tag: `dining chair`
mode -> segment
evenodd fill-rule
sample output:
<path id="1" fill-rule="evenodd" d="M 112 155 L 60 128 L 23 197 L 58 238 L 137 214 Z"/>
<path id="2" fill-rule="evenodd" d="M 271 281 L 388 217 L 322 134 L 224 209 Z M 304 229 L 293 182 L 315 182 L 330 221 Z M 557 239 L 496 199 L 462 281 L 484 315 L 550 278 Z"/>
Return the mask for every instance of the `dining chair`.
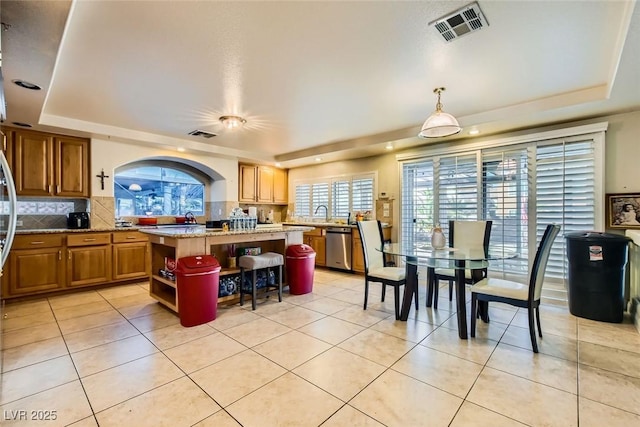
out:
<path id="1" fill-rule="evenodd" d="M 364 310 L 367 309 L 369 282 L 378 282 L 382 283 L 382 288 L 381 301 L 384 302 L 387 285 L 394 287 L 395 307 L 395 313 L 396 319 L 400 319 L 400 294 L 399 287 L 405 285 L 405 268 L 399 267 L 385 266 L 385 255 L 380 249 L 383 244 L 383 238 L 382 227 L 380 221 L 374 220 L 369 221 L 357 221 L 357 227 L 361 239 L 362 245 L 365 268 L 365 283 Z M 416 310 L 418 307 L 418 296 L 416 291 L 415 296 Z"/>
<path id="2" fill-rule="evenodd" d="M 539 309 L 544 276 L 547 263 L 553 242 L 560 230 L 560 225 L 547 225 L 539 245 L 530 274 L 528 285 L 508 280 L 489 278 L 483 279 L 471 287 L 472 298 L 471 315 L 471 337 L 475 337 L 478 300 L 488 302 L 492 301 L 501 302 L 527 309 L 530 335 L 533 351 L 538 354 L 538 349 L 535 331 L 534 318 L 534 310 L 539 335 L 542 339 Z"/>
<path id="3" fill-rule="evenodd" d="M 492 220 L 470 221 L 459 221 L 453 220 L 449 222 L 449 246 L 458 249 L 466 249 L 483 248 L 487 255 L 488 250 L 492 224 Z M 433 306 L 437 309 L 439 281 L 444 280 L 449 282 L 449 301 L 452 301 L 455 277 L 455 273 L 454 269 L 450 269 L 436 268 L 434 275 L 435 285 Z M 473 274 L 468 268 L 465 272 L 465 284 L 474 284 Z M 487 276 L 487 268 L 481 269 L 483 279 Z"/>

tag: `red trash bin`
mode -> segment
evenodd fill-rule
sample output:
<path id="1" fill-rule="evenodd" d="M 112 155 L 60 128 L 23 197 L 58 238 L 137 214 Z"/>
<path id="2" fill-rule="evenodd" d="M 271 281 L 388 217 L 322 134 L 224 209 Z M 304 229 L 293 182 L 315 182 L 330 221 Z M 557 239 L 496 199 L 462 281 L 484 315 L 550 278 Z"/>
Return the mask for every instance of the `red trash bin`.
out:
<path id="1" fill-rule="evenodd" d="M 210 255 L 184 257 L 177 260 L 176 276 L 178 307 L 179 316 L 181 325 L 187 327 L 195 326 L 209 322 L 216 318 L 219 286 L 219 274 L 221 267 L 217 259 Z"/>
<path id="2" fill-rule="evenodd" d="M 287 278 L 290 294 L 299 295 L 312 292 L 316 253 L 311 246 L 303 244 L 290 245 L 286 250 L 286 266 Z"/>

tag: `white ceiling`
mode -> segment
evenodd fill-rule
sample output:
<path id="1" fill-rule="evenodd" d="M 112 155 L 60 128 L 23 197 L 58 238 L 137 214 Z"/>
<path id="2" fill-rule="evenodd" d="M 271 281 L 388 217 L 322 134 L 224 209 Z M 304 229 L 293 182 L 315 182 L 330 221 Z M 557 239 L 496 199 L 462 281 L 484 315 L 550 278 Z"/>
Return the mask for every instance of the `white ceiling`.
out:
<path id="1" fill-rule="evenodd" d="M 466 1 L 380 2 L 233 2 L 201 1 L 1 1 L 2 22 L 11 26 L 2 33 L 2 65 L 7 103 L 7 123 L 28 122 L 38 129 L 133 141 L 175 149 L 179 146 L 212 154 L 266 162 L 280 161 L 286 168 L 311 163 L 317 155 L 328 161 L 383 153 L 385 144 L 392 140 L 397 150 L 431 142 L 416 137 L 422 123 L 435 107 L 434 87 L 446 86 L 442 101 L 445 111 L 456 116 L 465 130 L 455 138 L 469 138 L 468 129 L 479 128 L 481 135 L 620 112 L 640 110 L 640 10 L 633 1 L 478 1 L 490 26 L 447 44 L 428 23 L 470 3 Z M 222 128 L 217 117 L 233 113 L 248 119 L 243 129 L 231 132 Z M 9 83 L 18 78 L 43 86 L 42 92 L 27 91 Z M 210 140 L 186 135 L 195 128 L 219 134 Z"/>

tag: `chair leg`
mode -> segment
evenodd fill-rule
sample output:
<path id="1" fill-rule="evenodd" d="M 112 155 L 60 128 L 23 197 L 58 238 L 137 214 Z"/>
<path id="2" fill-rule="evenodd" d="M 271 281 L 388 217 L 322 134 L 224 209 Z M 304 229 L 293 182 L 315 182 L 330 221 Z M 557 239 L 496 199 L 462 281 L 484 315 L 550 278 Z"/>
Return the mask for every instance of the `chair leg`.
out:
<path id="1" fill-rule="evenodd" d="M 477 310 L 477 297 L 475 293 L 472 293 L 471 308 L 471 312 L 470 319 L 471 317 L 470 334 L 473 339 L 475 337 L 476 329 L 476 324 L 477 318 L 476 314 Z"/>
<path id="2" fill-rule="evenodd" d="M 386 284 L 384 283 L 382 283 L 382 287 L 381 302 L 384 302 L 385 298 L 386 290 Z"/>
<path id="3" fill-rule="evenodd" d="M 416 290 L 418 289 L 416 289 L 414 297 L 415 297 L 415 305 L 416 311 L 417 311 L 419 307 L 418 296 L 419 292 Z M 406 282 L 405 285 L 406 287 Z"/>
<path id="4" fill-rule="evenodd" d="M 394 290 L 395 308 L 395 316 L 396 320 L 400 320 L 400 297 L 399 286 L 394 286 Z M 417 296 L 417 291 L 416 294 Z"/>
<path id="5" fill-rule="evenodd" d="M 242 307 L 244 300 L 244 289 L 245 269 L 243 268 L 241 268 L 241 274 L 240 293 L 240 304 Z"/>
<path id="6" fill-rule="evenodd" d="M 367 310 L 368 294 L 369 286 L 369 282 L 367 278 L 365 278 L 365 288 L 364 303 L 363 310 Z"/>
<path id="7" fill-rule="evenodd" d="M 448 281 L 449 285 L 449 301 L 452 301 L 453 295 L 453 281 L 450 280 Z"/>
<path id="8" fill-rule="evenodd" d="M 282 265 L 279 265 L 278 268 L 279 268 L 278 279 L 278 296 L 279 302 L 282 302 Z"/>
<path id="9" fill-rule="evenodd" d="M 252 310 L 256 310 L 256 305 L 257 277 L 257 269 L 254 269 L 253 272 L 252 292 Z"/>
<path id="10" fill-rule="evenodd" d="M 439 281 L 437 280 L 435 281 L 434 292 L 434 296 L 433 307 L 434 309 L 438 309 L 439 290 Z"/>
<path id="11" fill-rule="evenodd" d="M 538 349 L 535 330 L 534 319 L 534 309 L 531 307 L 528 308 L 528 313 L 529 329 L 532 347 L 534 353 L 538 353 Z"/>
<path id="12" fill-rule="evenodd" d="M 540 319 L 539 306 L 535 308 L 536 312 L 536 318 L 539 335 L 540 338 L 542 338 L 542 334 L 541 327 Z"/>

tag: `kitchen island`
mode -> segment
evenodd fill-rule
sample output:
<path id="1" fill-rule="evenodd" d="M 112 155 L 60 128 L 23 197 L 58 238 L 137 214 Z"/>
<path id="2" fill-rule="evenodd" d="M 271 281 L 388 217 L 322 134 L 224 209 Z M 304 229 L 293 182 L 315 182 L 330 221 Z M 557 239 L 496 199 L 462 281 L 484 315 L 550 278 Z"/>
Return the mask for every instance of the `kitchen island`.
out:
<path id="1" fill-rule="evenodd" d="M 182 257 L 202 255 L 212 255 L 217 258 L 222 268 L 219 276 L 238 275 L 240 270 L 234 266 L 230 259 L 235 257 L 235 251 L 240 248 L 260 247 L 262 253 L 267 252 L 276 252 L 285 255 L 286 248 L 291 245 L 303 243 L 303 233 L 314 228 L 306 226 L 287 226 L 248 230 L 234 231 L 220 231 L 191 226 L 187 227 L 170 227 L 139 230 L 148 235 L 151 247 L 150 295 L 168 308 L 176 312 L 180 310 L 176 281 L 166 275 L 167 271 L 172 269 L 172 263 Z M 224 302 L 237 299 L 237 294 L 220 297 L 218 302 Z"/>

